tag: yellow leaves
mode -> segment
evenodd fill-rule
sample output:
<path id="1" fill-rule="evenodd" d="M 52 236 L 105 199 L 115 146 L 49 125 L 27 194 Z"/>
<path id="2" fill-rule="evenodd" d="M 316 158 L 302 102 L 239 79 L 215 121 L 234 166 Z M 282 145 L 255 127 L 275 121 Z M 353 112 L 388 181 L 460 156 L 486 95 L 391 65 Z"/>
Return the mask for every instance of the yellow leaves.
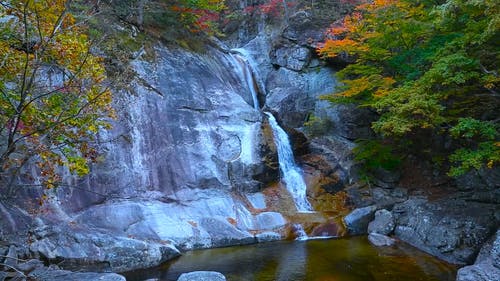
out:
<path id="1" fill-rule="evenodd" d="M 357 42 L 353 40 L 349 39 L 341 39 L 339 40 L 327 40 L 322 47 L 317 50 L 319 54 L 325 57 L 335 57 L 339 55 L 344 52 L 348 53 L 353 54 L 367 50 L 366 46 L 361 45 Z"/>
<path id="2" fill-rule="evenodd" d="M 37 166 L 47 188 L 55 188 L 60 180 L 58 173 L 60 166 L 64 166 L 74 173 L 81 176 L 89 172 L 87 163 L 97 159 L 96 153 L 87 142 L 93 142 L 95 133 L 101 128 L 111 128 L 106 119 L 116 116 L 110 105 L 112 98 L 111 92 L 103 88 L 101 83 L 106 79 L 103 59 L 90 53 L 90 45 L 83 26 L 77 23 L 77 19 L 67 12 L 67 0 L 26 1 L 12 0 L 9 7 L 0 5 L 0 15 L 9 14 L 16 19 L 0 26 L 0 33 L 2 37 L 0 41 L 0 89 L 5 93 L 0 100 L 1 120 L 20 120 L 13 123 L 12 138 L 21 145 L 16 146 L 16 154 L 22 155 L 26 153 L 36 155 Z M 6 138 L 0 140 L 0 147 L 5 146 Z M 17 164 L 11 161 L 0 165 Z M 29 82 L 32 74 L 35 82 Z M 49 79 L 42 75 L 50 75 Z M 23 109 L 17 113 L 18 107 Z"/>
<path id="3" fill-rule="evenodd" d="M 391 77 L 382 77 L 376 74 L 372 75 L 362 76 L 356 79 L 345 80 L 341 82 L 345 83 L 344 90 L 338 94 L 342 96 L 348 98 L 353 97 L 358 95 L 362 95 L 371 94 L 375 98 L 379 98 L 390 94 L 394 84 L 396 83 L 395 79 Z"/>
<path id="4" fill-rule="evenodd" d="M 347 89 L 339 93 L 343 96 L 346 97 L 350 97 L 361 94 L 365 91 L 370 89 L 371 85 L 370 80 L 369 82 L 369 77 L 361 77 L 361 78 L 345 81 L 347 88 Z"/>
<path id="5" fill-rule="evenodd" d="M 390 77 L 385 77 L 383 78 L 382 78 L 381 82 L 377 89 L 373 95 L 376 98 L 380 98 L 385 96 L 389 94 L 392 89 L 392 87 L 396 82 L 396 80 L 394 78 Z"/>

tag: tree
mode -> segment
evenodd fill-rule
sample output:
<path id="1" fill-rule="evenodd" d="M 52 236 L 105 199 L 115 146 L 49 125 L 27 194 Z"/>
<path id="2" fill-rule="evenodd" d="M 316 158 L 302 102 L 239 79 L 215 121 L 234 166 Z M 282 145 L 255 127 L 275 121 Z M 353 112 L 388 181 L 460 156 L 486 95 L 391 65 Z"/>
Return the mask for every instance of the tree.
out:
<path id="1" fill-rule="evenodd" d="M 434 154 L 440 153 L 422 145 L 417 139 L 427 135 L 443 134 L 458 139 L 454 143 L 455 150 L 448 159 L 455 165 L 448 174 L 455 176 L 462 174 L 471 168 L 491 167 L 500 162 L 500 146 L 498 128 L 498 111 L 499 100 L 498 85 L 500 79 L 498 75 L 500 3 L 495 1 L 448 0 L 444 1 L 374 0 L 359 4 L 353 13 L 345 18 L 342 22 L 332 27 L 329 33 L 330 38 L 318 49 L 318 53 L 326 59 L 345 55 L 355 61 L 337 74 L 343 83 L 337 94 L 325 97 L 333 102 L 351 102 L 375 109 L 380 117 L 372 126 L 382 141 L 389 139 L 408 144 L 414 144 L 410 149 L 420 146 L 421 150 L 412 152 L 430 151 Z"/>
<path id="2" fill-rule="evenodd" d="M 111 92 L 103 86 L 106 77 L 102 59 L 91 52 L 92 43 L 88 40 L 83 22 L 78 20 L 71 12 L 73 1 L 55 0 L 38 1 L 30 0 L 12 0 L 0 2 L 0 173 L 0 185 L 4 187 L 8 184 L 9 177 L 17 173 L 24 164 L 31 160 L 36 163 L 44 185 L 48 188 L 55 187 L 60 178 L 57 172 L 59 166 L 67 167 L 72 173 L 83 175 L 89 172 L 88 163 L 97 160 L 97 153 L 93 143 L 97 132 L 102 128 L 109 128 L 108 120 L 113 117 L 114 112 L 111 106 Z"/>

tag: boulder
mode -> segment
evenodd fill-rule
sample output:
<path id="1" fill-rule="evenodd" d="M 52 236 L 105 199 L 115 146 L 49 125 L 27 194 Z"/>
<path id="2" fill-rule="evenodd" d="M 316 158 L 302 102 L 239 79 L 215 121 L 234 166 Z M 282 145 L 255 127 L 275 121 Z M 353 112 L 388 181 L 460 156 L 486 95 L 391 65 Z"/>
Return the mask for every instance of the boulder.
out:
<path id="1" fill-rule="evenodd" d="M 204 228 L 209 235 L 211 240 L 212 247 L 223 247 L 235 245 L 243 245 L 248 244 L 255 243 L 255 239 L 253 235 L 245 231 L 241 231 L 237 229 L 231 224 L 227 221 L 215 218 L 209 218 L 207 217 L 200 220 L 200 226 Z"/>
<path id="2" fill-rule="evenodd" d="M 376 210 L 376 206 L 374 205 L 355 209 L 344 218 L 344 221 L 349 233 L 353 235 L 358 235 L 367 233 L 368 223 L 373 220 L 374 214 Z"/>
<path id="3" fill-rule="evenodd" d="M 83 272 L 73 272 L 65 270 L 61 270 L 43 267 L 35 270 L 27 276 L 39 281 L 69 281 L 67 280 L 76 281 L 126 281 L 125 277 L 121 275 L 114 273 L 105 273 Z"/>
<path id="4" fill-rule="evenodd" d="M 482 248 L 474 265 L 464 267 L 459 270 L 457 274 L 457 281 L 497 281 L 500 276 L 500 231 L 499 229 L 489 242 L 485 244 Z"/>
<path id="5" fill-rule="evenodd" d="M 449 197 L 440 199 L 432 202 L 423 197 L 414 197 L 402 203 L 395 205 L 392 212 L 395 220 L 395 235 L 402 240 L 416 247 L 451 263 L 464 264 L 471 264 L 481 247 L 496 230 L 499 223 L 497 205 L 469 201 Z"/>
<path id="6" fill-rule="evenodd" d="M 282 214 L 275 212 L 264 212 L 255 216 L 255 224 L 259 230 L 276 230 L 285 226 L 287 222 L 286 221 L 282 215 Z"/>
<path id="7" fill-rule="evenodd" d="M 42 257 L 51 261 L 64 260 L 63 266 L 67 269 L 81 269 L 120 272 L 143 268 L 153 267 L 175 257 L 180 255 L 179 251 L 172 245 L 144 241 L 102 233 L 95 229 L 77 230 L 57 226 L 53 226 L 48 229 L 43 229 L 44 236 L 36 235 L 39 238 L 30 245 L 30 251 L 36 256 Z"/>
<path id="8" fill-rule="evenodd" d="M 371 233 L 368 235 L 368 239 L 372 245 L 379 247 L 384 246 L 390 246 L 394 245 L 396 241 L 392 238 L 382 234 L 376 233 Z"/>
<path id="9" fill-rule="evenodd" d="M 369 223 L 368 228 L 368 233 L 376 233 L 380 234 L 385 235 L 391 234 L 395 227 L 394 220 L 392 213 L 387 210 L 383 209 L 375 212 L 375 219 Z"/>
<path id="10" fill-rule="evenodd" d="M 176 280 L 179 281 L 226 281 L 226 279 L 224 275 L 218 272 L 212 271 L 196 271 L 194 272 L 184 273 Z"/>

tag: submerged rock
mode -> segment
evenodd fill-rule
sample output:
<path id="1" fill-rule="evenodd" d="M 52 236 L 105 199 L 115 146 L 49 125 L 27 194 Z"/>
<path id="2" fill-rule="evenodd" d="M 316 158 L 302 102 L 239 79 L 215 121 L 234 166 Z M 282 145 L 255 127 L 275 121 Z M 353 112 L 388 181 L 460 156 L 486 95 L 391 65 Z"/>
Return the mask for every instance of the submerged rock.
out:
<path id="1" fill-rule="evenodd" d="M 194 271 L 196 272 L 184 273 L 176 280 L 179 281 L 226 281 L 226 279 L 224 275 L 218 272 L 212 271 Z"/>
<path id="2" fill-rule="evenodd" d="M 391 246 L 395 244 L 396 240 L 392 238 L 382 234 L 376 233 L 370 233 L 368 236 L 368 240 L 375 246 L 379 247 L 384 246 Z"/>

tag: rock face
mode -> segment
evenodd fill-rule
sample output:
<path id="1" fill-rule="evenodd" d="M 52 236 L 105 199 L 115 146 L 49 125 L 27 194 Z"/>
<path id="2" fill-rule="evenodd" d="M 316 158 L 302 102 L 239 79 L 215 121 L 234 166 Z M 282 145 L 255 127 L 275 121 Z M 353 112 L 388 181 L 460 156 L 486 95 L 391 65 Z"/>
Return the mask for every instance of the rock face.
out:
<path id="1" fill-rule="evenodd" d="M 471 264 L 483 244 L 497 229 L 499 223 L 498 208 L 494 205 L 475 202 L 468 202 L 464 200 L 449 198 L 431 202 L 423 198 L 411 198 L 405 202 L 394 206 L 393 213 L 396 225 L 395 234 L 400 239 L 449 262 L 461 264 Z"/>
<path id="2" fill-rule="evenodd" d="M 255 108 L 251 92 L 238 60 L 230 52 L 217 47 L 207 46 L 206 53 L 196 53 L 158 45 L 152 51 L 153 60 L 134 60 L 131 65 L 136 74 L 127 89 L 123 89 L 115 103 L 119 118 L 110 132 L 100 131 L 101 148 L 105 160 L 93 166 L 90 176 L 80 180 L 70 177 L 66 178 L 67 185 L 51 191 L 44 207 L 45 214 L 34 230 L 31 218 L 26 219 L 26 232 L 31 227 L 30 238 L 32 253 L 50 261 L 65 260 L 65 268 L 78 267 L 119 272 L 157 265 L 184 250 L 245 244 L 285 238 L 289 222 L 280 212 L 270 212 L 264 194 L 256 192 L 279 179 L 276 150 L 270 131 L 261 111 Z M 277 71 L 261 70 L 271 91 L 267 108 L 275 106 L 276 113 L 286 117 L 288 129 L 302 125 L 309 111 L 314 109 L 316 96 L 332 89 L 331 70 L 317 69 L 321 75 L 311 71 L 303 75 L 296 71 L 283 67 Z M 4 230 L 16 231 L 25 213 L 16 214 L 0 205 L 0 212 L 7 213 Z M 282 58 L 291 69 L 301 60 L 309 65 L 308 50 L 298 48 L 293 58 Z M 264 53 L 269 44 L 260 37 L 246 45 L 251 52 Z M 296 88 L 300 89 L 291 96 L 279 96 Z M 294 99 L 305 92 L 304 101 L 294 103 Z M 256 63 L 265 63 L 255 56 Z M 272 68 L 268 57 L 265 62 Z M 286 99 L 291 102 L 279 102 Z"/>
<path id="3" fill-rule="evenodd" d="M 497 231 L 490 241 L 484 245 L 479 254 L 474 265 L 464 267 L 459 270 L 457 276 L 457 281 L 493 281 L 497 280 L 500 276 L 500 231 Z"/>
<path id="4" fill-rule="evenodd" d="M 67 267 L 88 265 L 99 269 L 119 272 L 158 265 L 183 250 L 254 243 L 258 241 L 255 236 L 262 232 L 275 232 L 273 239 L 285 237 L 287 221 L 280 213 L 268 212 L 264 195 L 257 193 L 252 201 L 244 199 L 279 177 L 276 151 L 272 139 L 266 131 L 261 112 L 254 108 L 251 94 L 239 63 L 231 53 L 209 46 L 204 54 L 196 54 L 188 51 L 157 46 L 152 55 L 156 58 L 152 61 L 136 60 L 131 64 L 136 74 L 127 91 L 120 94 L 115 102 L 119 118 L 110 132 L 100 132 L 105 162 L 95 164 L 89 177 L 79 180 L 68 176 L 67 183 L 56 190 L 48 191 L 50 195 L 43 207 L 45 212 L 34 230 L 32 218 L 15 207 L 0 205 L 0 211 L 6 219 L 1 221 L 2 231 L 13 234 L 22 229 L 27 231 L 31 228 L 31 252 L 52 261 L 65 260 Z M 33 194 L 42 195 L 37 189 Z M 25 203 L 25 209 L 32 208 Z"/>

